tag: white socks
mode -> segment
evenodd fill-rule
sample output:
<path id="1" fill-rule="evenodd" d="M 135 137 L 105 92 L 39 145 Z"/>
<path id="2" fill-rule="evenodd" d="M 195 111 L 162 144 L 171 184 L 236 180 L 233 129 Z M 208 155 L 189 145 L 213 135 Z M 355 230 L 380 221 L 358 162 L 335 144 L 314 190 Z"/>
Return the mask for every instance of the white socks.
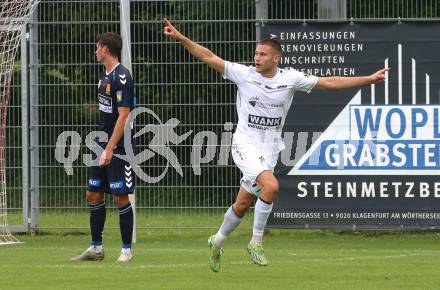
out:
<path id="1" fill-rule="evenodd" d="M 250 242 L 250 244 L 262 245 L 262 241 L 263 235 L 257 234 L 254 233 Z"/>
<path id="2" fill-rule="evenodd" d="M 90 250 L 96 253 L 99 253 L 103 251 L 103 246 L 101 245 L 92 245 L 89 247 L 89 251 Z"/>
<path id="3" fill-rule="evenodd" d="M 255 205 L 254 220 L 253 231 L 253 235 L 250 243 L 255 244 L 261 245 L 262 243 L 262 238 L 264 233 L 264 229 L 266 225 L 269 216 L 272 210 L 273 204 L 274 203 L 269 204 L 263 201 L 259 198 L 258 198 L 256 203 Z"/>
<path id="4" fill-rule="evenodd" d="M 227 237 L 220 233 L 220 231 L 218 231 L 215 236 L 215 243 L 216 247 L 221 248 L 224 243 Z"/>
<path id="5" fill-rule="evenodd" d="M 242 220 L 242 217 L 238 217 L 233 210 L 231 205 L 227 211 L 224 216 L 224 220 L 219 230 L 216 235 L 215 239 L 215 243 L 217 247 L 221 247 L 229 234 L 239 225 Z"/>
<path id="6" fill-rule="evenodd" d="M 131 248 L 122 248 L 121 251 L 121 253 L 131 253 Z"/>
<path id="7" fill-rule="evenodd" d="M 254 217 L 253 234 L 250 244 L 256 244 L 261 245 L 265 227 L 269 216 L 272 211 L 273 203 L 268 204 L 259 198 L 258 197 L 255 207 Z M 238 217 L 233 210 L 231 206 L 227 211 L 224 216 L 224 220 L 222 224 L 215 237 L 215 243 L 217 247 L 222 247 L 226 239 L 231 232 L 239 225 L 242 220 L 242 217 Z"/>

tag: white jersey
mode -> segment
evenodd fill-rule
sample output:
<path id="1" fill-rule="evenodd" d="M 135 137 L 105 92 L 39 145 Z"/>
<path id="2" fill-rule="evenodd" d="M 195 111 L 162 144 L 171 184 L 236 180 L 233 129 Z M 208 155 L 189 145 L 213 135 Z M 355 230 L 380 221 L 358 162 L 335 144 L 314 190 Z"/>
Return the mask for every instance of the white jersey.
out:
<path id="1" fill-rule="evenodd" d="M 236 84 L 238 88 L 237 93 L 237 101 L 238 123 L 234 138 L 250 142 L 258 148 L 262 148 L 269 145 L 268 149 L 272 152 L 279 152 L 285 148 L 284 144 L 281 138 L 282 129 L 289 109 L 296 90 L 310 92 L 316 83 L 318 78 L 312 75 L 307 75 L 293 69 L 279 69 L 274 77 L 270 78 L 266 78 L 256 71 L 255 67 L 243 65 L 226 61 L 223 77 L 230 80 Z"/>

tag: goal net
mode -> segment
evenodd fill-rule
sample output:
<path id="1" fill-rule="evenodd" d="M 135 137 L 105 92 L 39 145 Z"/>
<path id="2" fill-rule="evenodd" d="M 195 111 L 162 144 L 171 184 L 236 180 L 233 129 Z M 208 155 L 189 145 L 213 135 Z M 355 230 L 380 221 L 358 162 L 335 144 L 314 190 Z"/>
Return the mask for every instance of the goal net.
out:
<path id="1" fill-rule="evenodd" d="M 0 133 L 0 244 L 8 244 L 17 243 L 18 241 L 10 232 L 7 219 L 7 211 L 6 174 L 5 170 L 6 162 L 6 154 L 5 150 L 6 142 L 6 119 L 11 87 L 11 80 L 14 62 L 23 30 L 39 0 L 1 0 L 0 3 L 0 118 L 1 122 Z"/>

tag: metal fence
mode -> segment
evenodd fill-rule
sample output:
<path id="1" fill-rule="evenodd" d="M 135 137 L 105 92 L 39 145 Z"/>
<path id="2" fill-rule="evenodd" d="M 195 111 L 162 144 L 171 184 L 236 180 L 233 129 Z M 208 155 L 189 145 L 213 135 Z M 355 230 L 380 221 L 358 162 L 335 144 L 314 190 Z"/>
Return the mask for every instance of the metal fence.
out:
<path id="1" fill-rule="evenodd" d="M 229 157 L 228 163 L 219 162 L 219 155 L 228 153 L 228 143 L 219 144 L 231 134 L 230 123 L 236 124 L 235 101 L 235 87 L 184 51 L 180 44 L 165 37 L 162 32 L 164 17 L 171 18 L 181 31 L 199 43 L 207 47 L 225 59 L 245 63 L 252 63 L 254 45 L 263 19 L 321 19 L 338 17 L 349 18 L 436 18 L 439 14 L 439 0 L 404 0 L 400 1 L 364 0 L 289 0 L 272 1 L 266 0 L 188 0 L 178 1 L 158 0 L 138 1 L 130 0 L 130 18 L 132 66 L 139 106 L 151 109 L 163 123 L 174 117 L 180 121 L 174 132 L 180 136 L 192 130 L 188 138 L 179 144 L 168 144 L 179 160 L 183 175 L 168 163 L 167 156 L 156 155 L 142 164 L 142 168 L 149 176 L 158 176 L 167 169 L 166 177 L 157 183 L 138 182 L 136 191 L 137 221 L 138 227 L 214 227 L 220 222 L 223 211 L 232 203 L 238 190 L 240 174 Z M 20 213 L 25 210 L 23 196 L 29 196 L 31 205 L 30 220 L 33 228 L 88 228 L 86 197 L 87 168 L 82 164 L 82 155 L 89 152 L 84 143 L 85 135 L 96 128 L 98 117 L 95 88 L 103 67 L 95 61 L 95 35 L 109 31 L 120 31 L 120 12 L 118 0 L 42 0 L 35 16 L 29 25 L 29 37 L 23 48 L 30 53 L 28 63 L 19 63 L 25 72 L 21 81 L 19 74 L 15 74 L 16 83 L 9 112 L 8 149 L 8 187 L 11 224 L 27 223 Z M 55 160 L 54 153 L 58 135 L 65 130 L 76 130 L 83 139 L 79 159 L 73 163 L 73 175 L 67 175 L 62 165 Z M 199 168 L 192 167 L 191 160 L 195 137 L 203 131 L 213 131 L 217 140 L 214 159 Z M 136 123 L 137 131 L 147 124 L 160 122 L 152 116 L 143 115 Z M 138 139 L 139 150 L 147 150 L 153 136 L 145 135 Z M 26 90 L 26 85 L 20 85 L 23 80 L 28 84 L 29 105 L 20 102 L 21 88 Z M 29 161 L 23 158 L 22 145 L 29 141 Z M 22 129 L 29 131 L 29 140 L 21 138 Z M 29 122 L 29 129 L 23 122 L 22 109 Z M 116 220 L 110 216 L 109 226 L 116 226 Z M 112 202 L 107 198 L 110 207 Z"/>
<path id="2" fill-rule="evenodd" d="M 6 172 L 8 203 L 9 223 L 15 226 L 11 229 L 22 231 L 25 229 L 24 224 L 27 224 L 28 218 L 28 199 L 28 193 L 27 188 L 24 184 L 23 180 L 25 179 L 23 172 L 23 155 L 28 151 L 22 149 L 27 147 L 22 137 L 23 129 L 22 115 L 26 113 L 22 111 L 21 100 L 21 75 L 20 62 L 16 62 L 14 66 L 13 75 L 13 81 L 11 85 L 11 97 L 9 103 L 7 122 L 6 139 L 7 143 L 6 148 L 7 159 L 6 166 Z M 20 60 L 26 57 L 19 50 L 17 54 Z"/>
<path id="3" fill-rule="evenodd" d="M 139 180 L 136 191 L 137 221 L 138 227 L 202 227 L 211 225 L 210 218 L 218 217 L 219 209 L 223 209 L 231 203 L 238 188 L 239 173 L 231 164 L 218 166 L 216 160 L 200 166 L 200 175 L 195 175 L 191 163 L 191 150 L 196 134 L 201 131 L 213 131 L 220 138 L 227 122 L 236 123 L 234 93 L 234 87 L 220 76 L 185 53 L 179 44 L 164 37 L 162 33 L 163 17 L 170 17 L 180 29 L 204 45 L 231 60 L 250 62 L 255 38 L 254 3 L 250 1 L 131 1 L 131 40 L 132 64 L 139 106 L 151 109 L 163 123 L 175 117 L 181 122 L 175 129 L 177 134 L 181 135 L 192 130 L 192 134 L 180 144 L 169 144 L 170 149 L 176 154 L 182 168 L 183 176 L 173 167 L 169 167 L 165 178 L 156 183 L 149 184 Z M 37 18 L 31 25 L 31 35 L 38 35 L 38 39 L 30 39 L 31 46 L 38 51 L 38 58 L 30 60 L 37 81 L 33 85 L 37 90 L 31 92 L 32 108 L 38 108 L 38 118 L 30 126 L 38 131 L 38 137 L 31 141 L 35 154 L 31 150 L 32 171 L 40 176 L 32 181 L 33 195 L 39 197 L 33 226 L 41 228 L 64 227 L 87 227 L 87 219 L 83 218 L 88 210 L 84 192 L 87 180 L 87 170 L 80 160 L 74 162 L 73 176 L 67 176 L 63 168 L 54 158 L 55 143 L 59 134 L 65 130 L 78 130 L 84 141 L 86 134 L 96 128 L 98 113 L 95 102 L 95 91 L 97 79 L 104 68 L 94 60 L 95 35 L 107 31 L 119 31 L 119 1 L 41 1 Z M 140 166 L 149 176 L 159 176 L 168 166 L 166 156 L 156 155 Z M 149 123 L 159 123 L 150 116 L 143 116 L 136 123 L 137 130 Z M 148 149 L 152 136 L 146 136 L 138 139 L 139 151 Z M 82 143 L 81 154 L 88 152 Z M 193 219 L 181 218 L 192 215 Z M 112 203 L 110 199 L 107 203 L 111 208 Z M 88 14 L 81 11 L 94 11 Z"/>

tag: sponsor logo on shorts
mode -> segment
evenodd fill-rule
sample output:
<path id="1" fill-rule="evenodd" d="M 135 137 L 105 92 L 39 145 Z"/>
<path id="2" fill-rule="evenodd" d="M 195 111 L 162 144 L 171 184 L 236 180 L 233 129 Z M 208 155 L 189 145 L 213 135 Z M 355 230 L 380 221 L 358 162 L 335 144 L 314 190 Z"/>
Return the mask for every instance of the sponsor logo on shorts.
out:
<path id="1" fill-rule="evenodd" d="M 89 186 L 98 187 L 102 186 L 101 185 L 101 180 L 97 179 L 89 178 L 88 182 Z"/>
<path id="2" fill-rule="evenodd" d="M 110 189 L 119 189 L 123 188 L 124 182 L 122 181 L 116 181 L 114 182 L 110 182 Z"/>

